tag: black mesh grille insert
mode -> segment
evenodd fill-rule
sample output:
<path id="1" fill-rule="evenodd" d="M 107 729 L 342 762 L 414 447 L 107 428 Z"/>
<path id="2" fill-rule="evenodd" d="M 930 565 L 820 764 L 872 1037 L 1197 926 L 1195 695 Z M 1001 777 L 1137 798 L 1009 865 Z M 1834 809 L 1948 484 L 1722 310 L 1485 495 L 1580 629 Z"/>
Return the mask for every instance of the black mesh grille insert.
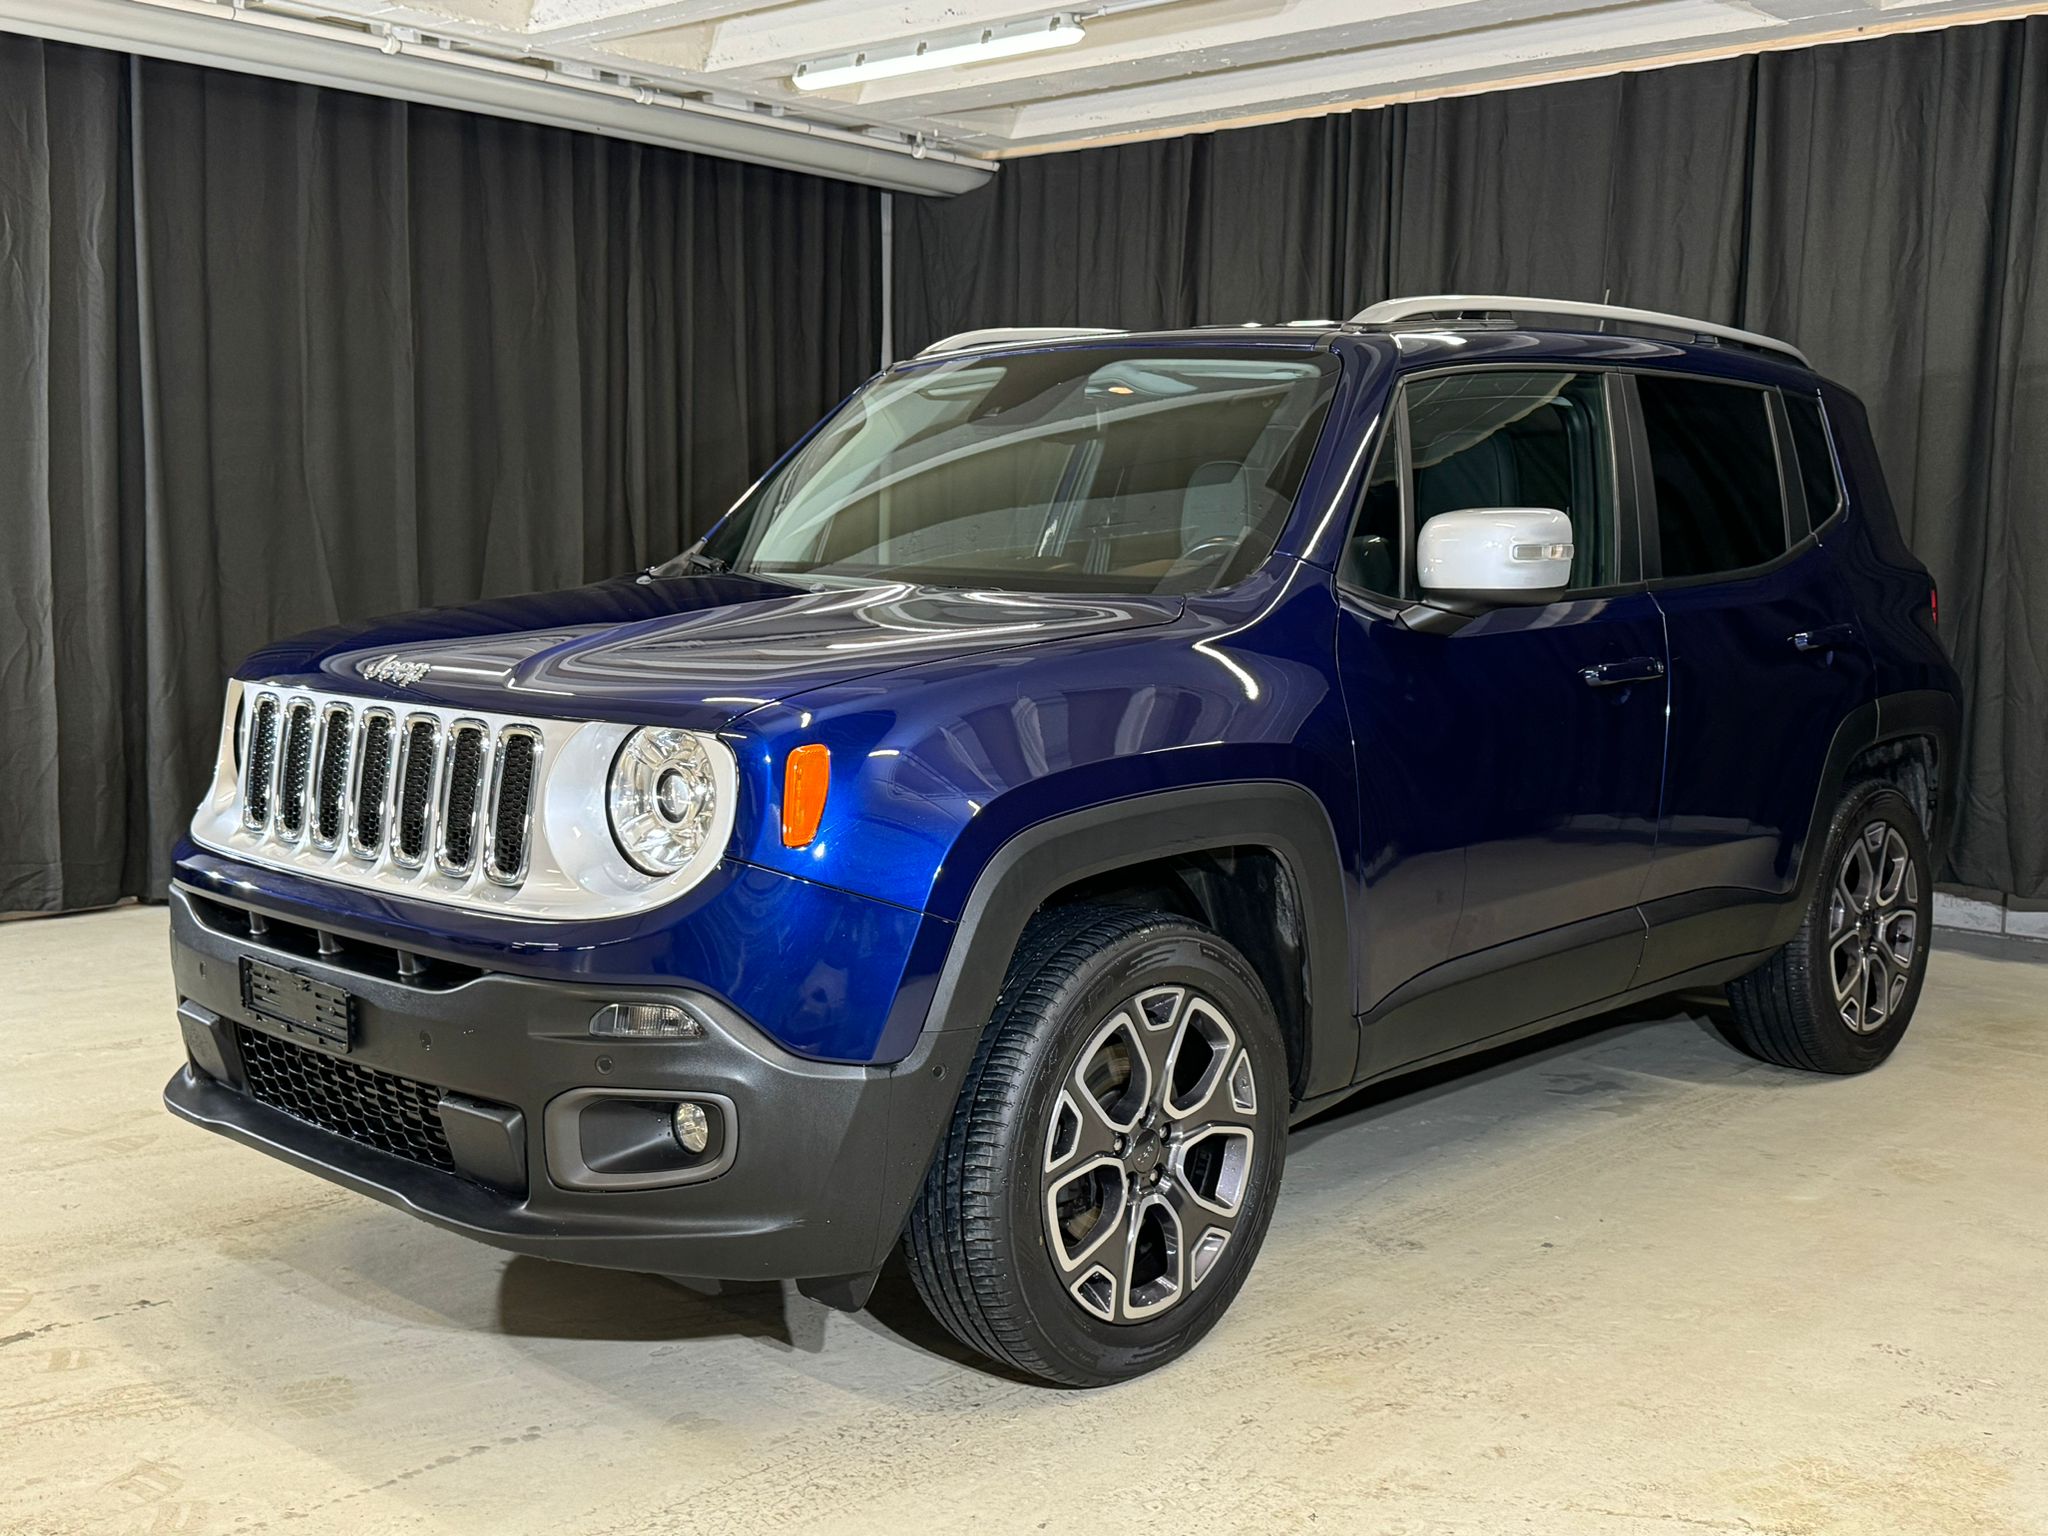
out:
<path id="1" fill-rule="evenodd" d="M 366 719 L 363 731 L 361 771 L 357 786 L 353 842 L 358 851 L 372 855 L 381 848 L 384 838 L 385 805 L 392 768 L 394 721 L 388 714 L 371 714 Z"/>
<path id="2" fill-rule="evenodd" d="M 304 831 L 306 812 L 306 792 L 312 758 L 315 714 L 310 700 L 300 699 L 292 702 L 285 711 L 282 739 L 282 759 L 277 817 L 279 827 L 294 839 Z"/>
<path id="3" fill-rule="evenodd" d="M 238 1025 L 235 1029 L 250 1094 L 258 1100 L 302 1120 L 381 1151 L 448 1172 L 456 1171 L 437 1111 L 443 1092 L 440 1088 L 369 1068 Z"/>
<path id="4" fill-rule="evenodd" d="M 496 805 L 493 810 L 490 873 L 503 879 L 515 879 L 524 872 L 536 746 L 534 737 L 524 732 L 508 731 L 500 740 Z"/>
<path id="5" fill-rule="evenodd" d="M 403 861 L 416 865 L 423 862 L 427 851 L 429 820 L 437 767 L 437 725 L 432 720 L 420 719 L 409 722 L 406 729 L 395 844 L 396 851 Z"/>
<path id="6" fill-rule="evenodd" d="M 345 826 L 349 771 L 353 744 L 353 714 L 346 706 L 332 705 L 325 711 L 320 764 L 318 772 L 314 833 L 320 843 L 331 847 L 338 843 Z"/>
<path id="7" fill-rule="evenodd" d="M 451 734 L 447 769 L 448 779 L 443 814 L 443 864 L 457 873 L 471 868 L 475 854 L 476 811 L 481 797 L 485 732 L 475 725 L 457 726 Z"/>
<path id="8" fill-rule="evenodd" d="M 265 696 L 257 703 L 251 726 L 246 777 L 244 816 L 249 827 L 266 826 L 270 818 L 272 778 L 277 748 L 278 702 L 275 696 Z"/>

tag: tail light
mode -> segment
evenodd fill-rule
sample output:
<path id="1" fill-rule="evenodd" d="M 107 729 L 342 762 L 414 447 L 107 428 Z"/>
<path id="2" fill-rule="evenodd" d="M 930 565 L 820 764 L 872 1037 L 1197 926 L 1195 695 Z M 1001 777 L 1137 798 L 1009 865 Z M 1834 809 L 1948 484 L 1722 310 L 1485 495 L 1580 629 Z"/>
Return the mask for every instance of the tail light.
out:
<path id="1" fill-rule="evenodd" d="M 1938 586 L 1930 581 L 1929 599 L 1930 622 L 1938 631 Z"/>

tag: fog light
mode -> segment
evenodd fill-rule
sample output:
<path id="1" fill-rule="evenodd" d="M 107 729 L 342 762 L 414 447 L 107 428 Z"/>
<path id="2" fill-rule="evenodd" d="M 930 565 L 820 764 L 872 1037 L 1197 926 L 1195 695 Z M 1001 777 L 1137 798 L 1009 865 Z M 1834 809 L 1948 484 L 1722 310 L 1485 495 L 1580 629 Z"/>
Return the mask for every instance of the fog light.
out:
<path id="1" fill-rule="evenodd" d="M 685 1152 L 695 1155 L 703 1153 L 709 1145 L 711 1131 L 708 1115 L 701 1105 L 691 1102 L 682 1102 L 677 1105 L 673 1113 L 672 1128 L 676 1140 Z"/>
<path id="2" fill-rule="evenodd" d="M 679 1005 L 649 1003 L 615 1004 L 599 1010 L 590 1020 L 589 1033 L 594 1036 L 622 1039 L 703 1039 L 706 1033 L 703 1021 L 692 1012 Z"/>

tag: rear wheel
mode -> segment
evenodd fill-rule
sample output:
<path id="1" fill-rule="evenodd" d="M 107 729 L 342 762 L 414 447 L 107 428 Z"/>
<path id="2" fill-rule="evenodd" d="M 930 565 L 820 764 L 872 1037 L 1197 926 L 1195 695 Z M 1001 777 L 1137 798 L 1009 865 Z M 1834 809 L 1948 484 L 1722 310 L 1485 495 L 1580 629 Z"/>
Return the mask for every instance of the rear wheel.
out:
<path id="1" fill-rule="evenodd" d="M 1045 914 L 1027 929 L 905 1237 L 911 1275 L 935 1316 L 962 1341 L 1001 1363 L 1061 1385 L 1094 1386 L 1129 1378 L 1175 1359 L 1208 1331 L 1240 1288 L 1267 1230 L 1283 1163 L 1288 1081 L 1284 1048 L 1271 1004 L 1250 965 L 1216 933 L 1168 914 L 1084 907 Z"/>
<path id="2" fill-rule="evenodd" d="M 1932 921 L 1932 884 L 1925 839 L 1917 812 L 1896 789 L 1868 784 L 1850 792 L 1833 821 L 1824 853 L 1823 874 L 1797 935 L 1759 968 L 1727 986 L 1735 1043 L 1753 1056 L 1783 1066 L 1842 1075 L 1866 1071 L 1888 1058 L 1910 1022 L 1923 983 Z"/>

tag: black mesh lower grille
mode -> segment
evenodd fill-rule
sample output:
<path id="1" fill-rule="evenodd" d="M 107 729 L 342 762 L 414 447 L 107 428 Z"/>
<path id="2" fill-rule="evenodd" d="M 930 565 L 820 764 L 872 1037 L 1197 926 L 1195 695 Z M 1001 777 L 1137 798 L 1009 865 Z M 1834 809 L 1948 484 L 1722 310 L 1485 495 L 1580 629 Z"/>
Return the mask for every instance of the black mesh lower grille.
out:
<path id="1" fill-rule="evenodd" d="M 254 1098 L 295 1117 L 365 1145 L 443 1171 L 456 1172 L 437 1109 L 444 1092 L 440 1088 L 369 1068 L 238 1025 L 236 1031 L 249 1092 Z"/>

